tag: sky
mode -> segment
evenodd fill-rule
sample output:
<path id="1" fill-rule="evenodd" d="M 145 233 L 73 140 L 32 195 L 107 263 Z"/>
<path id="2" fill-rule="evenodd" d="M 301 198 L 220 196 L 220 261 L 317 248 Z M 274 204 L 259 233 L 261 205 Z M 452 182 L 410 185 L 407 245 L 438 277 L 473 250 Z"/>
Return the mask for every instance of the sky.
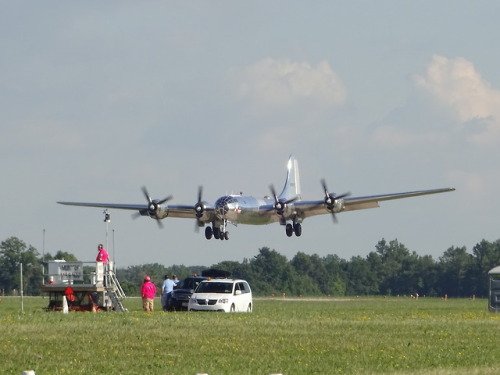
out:
<path id="1" fill-rule="evenodd" d="M 273 1 L 46 1 L 0 1 L 0 218 L 0 241 L 15 236 L 42 253 L 71 252 L 84 261 L 95 260 L 98 243 L 104 243 L 118 267 L 152 263 L 209 266 L 225 260 L 238 261 L 254 258 L 262 247 L 268 247 L 291 259 L 298 252 L 323 256 L 334 254 L 347 260 L 355 256 L 365 257 L 381 239 L 397 240 L 419 255 L 431 255 L 437 260 L 450 246 L 472 248 L 482 240 L 499 240 L 500 140 L 500 27 L 498 23 L 500 3 L 488 1 Z M 211 203 L 224 194 L 241 192 L 259 197 L 269 194 L 269 185 L 283 186 L 288 156 L 293 153 L 299 161 L 303 200 L 323 199 L 321 179 L 326 179 L 330 191 L 360 196 L 446 187 L 456 187 L 456 192 L 381 203 L 380 208 L 338 214 L 338 225 L 327 215 L 305 219 L 302 236 L 287 238 L 281 225 L 229 227 L 230 241 L 206 241 L 203 231 L 195 233 L 193 220 L 165 218 L 163 229 L 146 216 L 133 221 L 131 212 L 111 210 L 111 223 L 105 224 L 102 209 L 57 205 L 57 201 L 143 203 L 142 185 L 158 200 L 173 194 L 172 204 L 196 204 L 198 186 L 203 185 L 203 199 Z"/>

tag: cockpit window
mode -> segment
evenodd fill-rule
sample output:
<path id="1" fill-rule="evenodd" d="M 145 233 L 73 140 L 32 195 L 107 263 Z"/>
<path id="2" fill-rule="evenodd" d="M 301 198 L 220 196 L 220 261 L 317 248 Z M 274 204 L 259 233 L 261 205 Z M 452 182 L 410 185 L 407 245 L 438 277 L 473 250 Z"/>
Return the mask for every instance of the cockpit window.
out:
<path id="1" fill-rule="evenodd" d="M 228 212 L 229 208 L 229 204 L 238 202 L 236 198 L 231 196 L 225 196 L 218 199 L 215 204 L 215 209 L 216 213 L 220 216 L 223 216 Z"/>
<path id="2" fill-rule="evenodd" d="M 236 203 L 237 201 L 238 200 L 234 197 L 230 196 L 225 196 L 218 199 L 215 204 L 217 206 L 222 206 L 231 203 Z"/>

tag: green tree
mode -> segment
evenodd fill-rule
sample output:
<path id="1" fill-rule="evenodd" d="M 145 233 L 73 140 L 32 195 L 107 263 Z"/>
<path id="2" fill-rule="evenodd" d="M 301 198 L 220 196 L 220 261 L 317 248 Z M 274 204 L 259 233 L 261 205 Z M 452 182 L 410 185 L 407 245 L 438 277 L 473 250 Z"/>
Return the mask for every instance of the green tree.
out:
<path id="1" fill-rule="evenodd" d="M 380 293 L 379 286 L 380 281 L 378 276 L 374 269 L 374 264 L 380 260 L 376 256 L 373 262 L 368 259 L 365 259 L 359 256 L 355 257 L 352 257 L 350 261 L 343 264 L 343 267 L 345 274 L 346 295 L 376 295 Z"/>
<path id="2" fill-rule="evenodd" d="M 55 260 L 64 260 L 68 262 L 77 262 L 78 260 L 76 256 L 74 254 L 60 250 L 59 249 L 53 257 L 50 253 L 45 254 L 43 261 L 45 262 Z"/>
<path id="3" fill-rule="evenodd" d="M 259 250 L 259 254 L 250 261 L 250 266 L 257 279 L 254 282 L 253 288 L 257 294 L 273 294 L 280 295 L 283 293 L 294 295 L 302 294 L 298 287 L 298 279 L 295 271 L 288 261 L 285 256 L 281 255 L 274 250 L 264 247 Z"/>
<path id="4" fill-rule="evenodd" d="M 415 267 L 418 260 L 418 255 L 414 252 L 410 252 L 403 244 L 399 243 L 397 239 L 393 240 L 388 243 L 383 239 L 376 245 L 376 252 L 380 258 L 380 263 L 377 262 L 377 272 L 381 281 L 380 290 L 381 294 L 396 295 L 400 295 L 410 294 L 416 292 Z"/>
<path id="5" fill-rule="evenodd" d="M 340 264 L 337 257 L 331 256 L 324 258 L 319 257 L 317 254 L 309 255 L 299 251 L 291 260 L 291 264 L 300 278 L 298 286 L 304 291 L 300 294 L 335 295 L 345 295 L 345 285 L 340 267 Z"/>
<path id="6" fill-rule="evenodd" d="M 414 275 L 414 283 L 416 292 L 423 296 L 429 296 L 434 297 L 438 295 L 438 285 L 439 280 L 438 275 L 439 269 L 437 264 L 435 260 L 429 255 L 424 255 L 426 256 L 419 257 L 415 264 L 413 269 Z"/>
<path id="7" fill-rule="evenodd" d="M 323 285 L 322 289 L 323 293 L 327 295 L 344 296 L 346 293 L 346 289 L 345 274 L 342 268 L 343 260 L 336 255 L 328 255 L 322 259 L 324 266 L 325 271 L 328 276 L 328 282 Z"/>
<path id="8" fill-rule="evenodd" d="M 240 279 L 244 279 L 248 281 L 251 286 L 256 278 L 251 269 L 248 259 L 244 259 L 242 263 L 235 261 L 223 261 L 212 266 L 211 268 L 227 271 L 231 272 L 231 277 Z"/>
<path id="9" fill-rule="evenodd" d="M 153 263 L 151 264 L 147 264 L 141 265 L 131 266 L 125 269 L 117 269 L 117 277 L 120 282 L 127 281 L 133 284 L 139 290 L 144 280 L 144 276 L 150 276 L 152 282 L 158 287 L 160 288 L 166 274 L 170 275 L 172 274 L 171 270 L 164 266 L 158 263 Z"/>
<path id="10" fill-rule="evenodd" d="M 471 254 L 467 253 L 466 247 L 451 247 L 445 251 L 442 257 L 440 257 L 439 270 L 439 286 L 441 293 L 456 297 L 462 297 L 469 294 L 469 289 L 467 277 L 470 275 L 471 268 L 473 264 L 473 259 Z"/>
<path id="11" fill-rule="evenodd" d="M 468 290 L 470 294 L 474 294 L 482 296 L 487 296 L 489 291 L 489 286 L 488 271 L 497 266 L 500 265 L 500 239 L 492 243 L 483 239 L 480 243 L 476 244 L 472 250 L 473 264 L 470 274 L 471 288 Z"/>
<path id="12" fill-rule="evenodd" d="M 28 295 L 39 295 L 42 281 L 42 268 L 37 250 L 32 245 L 28 246 L 22 241 L 16 237 L 11 237 L 0 243 L 0 287 L 5 293 L 10 294 L 15 290 L 19 291 L 21 283 L 20 278 L 20 264 L 23 264 L 23 279 L 24 293 Z"/>

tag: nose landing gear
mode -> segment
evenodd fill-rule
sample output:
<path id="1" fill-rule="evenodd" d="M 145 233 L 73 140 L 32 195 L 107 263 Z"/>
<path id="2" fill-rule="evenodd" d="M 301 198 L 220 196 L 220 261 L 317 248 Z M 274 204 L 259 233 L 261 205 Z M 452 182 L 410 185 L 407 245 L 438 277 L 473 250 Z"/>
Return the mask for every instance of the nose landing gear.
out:
<path id="1" fill-rule="evenodd" d="M 229 233 L 226 229 L 226 220 L 220 227 L 216 227 L 213 223 L 212 226 L 207 226 L 205 229 L 205 236 L 207 240 L 209 240 L 213 238 L 223 240 L 228 240 L 229 238 Z"/>

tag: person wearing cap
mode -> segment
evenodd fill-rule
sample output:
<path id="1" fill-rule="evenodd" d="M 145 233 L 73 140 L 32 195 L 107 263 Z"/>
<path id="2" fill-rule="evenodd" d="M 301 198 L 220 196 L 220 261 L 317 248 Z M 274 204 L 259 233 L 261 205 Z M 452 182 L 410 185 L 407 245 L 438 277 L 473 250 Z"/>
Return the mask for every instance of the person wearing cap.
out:
<path id="1" fill-rule="evenodd" d="M 143 307 L 144 311 L 151 312 L 154 310 L 154 300 L 156 293 L 156 286 L 151 281 L 151 279 L 149 275 L 144 278 L 144 282 L 141 288 L 141 294 L 143 303 Z"/>
<path id="2" fill-rule="evenodd" d="M 96 258 L 96 261 L 99 262 L 104 262 L 104 264 L 106 264 L 110 261 L 109 256 L 107 252 L 104 248 L 102 244 L 99 244 L 98 247 L 98 254 Z"/>

